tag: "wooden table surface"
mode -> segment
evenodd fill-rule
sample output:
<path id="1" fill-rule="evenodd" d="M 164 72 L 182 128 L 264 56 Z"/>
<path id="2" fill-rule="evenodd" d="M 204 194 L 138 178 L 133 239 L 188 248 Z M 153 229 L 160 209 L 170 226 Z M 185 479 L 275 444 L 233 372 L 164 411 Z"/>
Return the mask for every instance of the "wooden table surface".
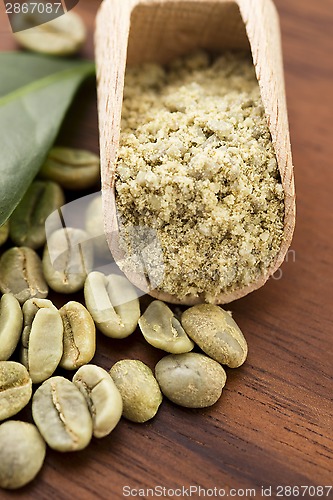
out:
<path id="1" fill-rule="evenodd" d="M 332 241 L 333 213 L 332 209 L 333 107 L 333 10 L 331 0 L 275 0 L 281 19 L 287 94 L 297 193 L 297 226 L 291 249 L 281 271 L 259 290 L 229 306 L 248 340 L 249 348 L 248 360 L 239 370 L 228 369 L 228 380 L 221 399 L 214 407 L 203 410 L 186 410 L 164 401 L 155 419 L 142 425 L 123 420 L 109 437 L 100 440 L 94 439 L 86 450 L 71 454 L 62 454 L 48 450 L 44 469 L 30 485 L 15 493 L 0 492 L 0 498 L 55 499 L 119 499 L 130 489 L 161 487 L 173 489 L 192 486 L 225 489 L 226 497 L 230 488 L 256 491 L 230 491 L 234 498 L 261 498 L 261 487 L 272 487 L 271 497 L 297 498 L 297 492 L 288 496 L 288 490 L 278 490 L 277 486 L 315 486 L 332 484 Z M 60 135 L 59 143 L 87 147 L 98 152 L 96 97 L 93 83 L 88 83 L 79 93 Z M 127 357 L 141 359 L 152 367 L 163 353 L 148 347 L 137 332 L 125 341 L 115 341 L 99 335 L 97 353 L 93 361 L 107 369 L 117 360 Z M 84 18 L 89 29 L 89 38 L 82 55 L 93 57 L 92 35 L 98 0 L 81 0 L 76 9 Z M 16 49 L 2 5 L 0 6 L 0 50 Z M 320 498 L 320 490 L 305 492 L 301 488 L 300 498 Z M 31 418 L 26 410 L 21 418 Z M 199 493 L 192 492 L 192 498 L 199 498 Z M 138 491 L 133 491 L 129 497 L 133 499 Z M 58 303 L 66 299 L 57 297 Z"/>

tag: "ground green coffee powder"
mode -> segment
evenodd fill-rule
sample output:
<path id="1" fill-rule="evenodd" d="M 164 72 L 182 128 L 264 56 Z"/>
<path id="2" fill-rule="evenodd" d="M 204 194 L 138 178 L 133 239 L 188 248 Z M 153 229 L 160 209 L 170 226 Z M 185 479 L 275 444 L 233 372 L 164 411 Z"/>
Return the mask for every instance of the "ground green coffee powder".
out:
<path id="1" fill-rule="evenodd" d="M 268 269 L 278 252 L 282 241 L 284 212 L 284 195 L 252 61 L 247 56 L 228 53 L 211 62 L 207 54 L 201 52 L 175 61 L 167 68 L 152 64 L 128 69 L 125 82 L 121 136 L 116 178 L 116 199 L 122 226 L 122 247 L 129 253 L 131 226 L 144 226 L 154 230 L 162 249 L 164 264 L 164 274 L 159 289 L 182 298 L 188 294 L 204 294 L 206 301 L 213 301 L 217 294 L 239 288 L 256 280 L 261 273 Z M 151 258 L 156 266 L 157 260 L 152 253 Z"/>

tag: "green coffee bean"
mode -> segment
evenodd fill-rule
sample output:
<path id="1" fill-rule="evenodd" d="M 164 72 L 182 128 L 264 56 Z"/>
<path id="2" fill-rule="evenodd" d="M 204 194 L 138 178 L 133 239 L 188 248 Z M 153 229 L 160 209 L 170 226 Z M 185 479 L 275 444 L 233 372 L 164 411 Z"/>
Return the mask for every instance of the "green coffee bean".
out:
<path id="1" fill-rule="evenodd" d="M 112 256 L 104 233 L 104 227 L 102 207 L 102 197 L 98 196 L 91 201 L 88 207 L 86 212 L 85 223 L 85 227 L 87 232 L 93 240 L 94 248 L 94 252 L 97 257 L 108 260 L 112 260 Z"/>
<path id="2" fill-rule="evenodd" d="M 65 293 L 73 293 L 78 291 L 83 288 L 86 277 L 93 265 L 93 249 L 92 244 L 86 232 L 82 230 L 73 228 L 64 228 L 56 231 L 49 237 L 47 246 L 45 248 L 43 258 L 43 269 L 45 278 L 50 287 L 56 292 Z"/>
<path id="3" fill-rule="evenodd" d="M 26 246 L 35 249 L 39 248 L 44 245 L 46 240 L 45 229 L 45 221 L 50 214 L 61 207 L 65 202 L 64 194 L 59 185 L 53 182 L 35 181 L 31 185 L 20 203 L 12 215 L 10 221 L 10 236 L 12 241 L 19 246 Z"/>
<path id="4" fill-rule="evenodd" d="M 80 450 L 86 447 L 91 440 L 93 428 L 92 419 L 86 402 L 84 397 L 78 388 L 70 381 L 62 377 L 52 377 L 46 381 L 38 388 L 33 397 L 32 408 L 33 419 L 42 435 L 49 446 L 54 449 L 63 452 Z"/>
<path id="5" fill-rule="evenodd" d="M 93 153 L 85 150 L 61 147 L 54 147 L 50 152 L 45 162 L 40 171 L 40 176 L 57 182 L 66 189 L 77 190 L 89 188 L 97 184 L 100 178 L 100 164 L 99 157 Z"/>
<path id="6" fill-rule="evenodd" d="M 16 489 L 22 487 L 34 479 L 42 467 L 46 452 L 46 445 L 40 434 L 35 426 L 29 423 L 18 421 L 8 421 L 0 425 L 0 488 L 11 489 Z"/>
<path id="7" fill-rule="evenodd" d="M 220 363 L 235 368 L 243 364 L 247 356 L 248 349 L 246 341 L 241 331 L 229 313 L 217 306 L 210 304 L 200 304 L 190 308 L 184 312 L 181 318 L 182 325 L 188 335 L 206 354 Z"/>
<path id="8" fill-rule="evenodd" d="M 22 335 L 21 361 L 28 370 L 33 383 L 39 383 L 51 376 L 57 367 L 61 359 L 63 352 L 63 323 L 59 312 L 50 300 L 36 299 L 30 299 L 23 305 L 24 327 Z"/>
<path id="9" fill-rule="evenodd" d="M 123 408 L 122 399 L 120 393 L 110 375 L 102 368 L 95 365 L 86 365 L 79 368 L 73 378 L 73 382 L 79 389 L 84 396 L 88 405 L 93 421 L 93 433 L 95 437 L 100 438 L 106 436 L 115 428 L 121 417 Z"/>
<path id="10" fill-rule="evenodd" d="M 35 251 L 27 247 L 13 247 L 5 252 L 1 257 L 0 262 L 0 289 L 2 293 L 12 293 L 18 300 L 21 304 L 33 297 L 44 298 L 48 295 L 48 288 L 43 276 L 42 265 L 39 257 Z"/>
<path id="11" fill-rule="evenodd" d="M 19 363 L 8 361 L 0 361 L 0 420 L 6 419 L 14 415 L 27 405 L 32 395 L 32 381 L 25 367 Z"/>
<path id="12" fill-rule="evenodd" d="M 147 342 L 155 347 L 174 354 L 177 354 L 192 351 L 194 344 L 186 334 L 180 323 L 174 315 L 170 308 L 166 304 L 161 301 L 156 300 L 151 303 L 139 320 L 139 326 Z"/>
<path id="13" fill-rule="evenodd" d="M 7 221 L 1 226 L 0 227 L 0 246 L 2 246 L 7 240 L 9 233 L 9 222 Z"/>
<path id="14" fill-rule="evenodd" d="M 201 408 L 213 405 L 220 397 L 226 381 L 226 373 L 220 364 L 204 355 L 196 353 L 186 353 L 177 355 L 169 355 L 161 359 L 157 364 L 155 370 L 155 374 L 158 382 L 164 395 L 173 402 L 181 406 L 192 408 Z"/>
<path id="15" fill-rule="evenodd" d="M 13 22 L 15 23 L 15 31 L 14 35 L 17 41 L 22 47 L 35 52 L 59 56 L 64 56 L 76 53 L 84 43 L 86 38 L 86 31 L 85 26 L 81 18 L 75 12 L 67 12 L 66 14 L 45 23 L 45 19 L 40 19 L 40 14 L 37 12 L 26 14 L 22 13 L 16 14 Z"/>
<path id="16" fill-rule="evenodd" d="M 22 329 L 23 320 L 23 316 L 19 302 L 12 294 L 4 294 L 0 301 L 0 361 L 8 360 L 11 356 L 16 348 L 19 341 Z"/>
<path id="17" fill-rule="evenodd" d="M 121 360 L 113 365 L 110 371 L 110 374 L 122 397 L 123 403 L 123 416 L 134 422 L 143 423 L 155 416 L 162 401 L 162 395 L 158 384 L 150 368 L 139 360 Z"/>
<path id="18" fill-rule="evenodd" d="M 133 333 L 137 326 L 140 315 L 140 309 L 139 300 L 134 287 L 125 277 L 113 274 L 106 276 L 99 272 L 92 272 L 87 277 L 84 288 L 84 293 L 86 305 L 95 322 L 98 329 L 107 336 L 115 338 L 124 338 Z"/>
<path id="19" fill-rule="evenodd" d="M 96 338 L 95 325 L 91 316 L 85 307 L 81 304 L 74 301 L 70 301 L 59 310 L 63 323 L 64 332 L 63 337 L 63 354 L 60 362 L 60 366 L 68 370 L 73 370 L 89 362 L 94 357 L 96 346 Z"/>

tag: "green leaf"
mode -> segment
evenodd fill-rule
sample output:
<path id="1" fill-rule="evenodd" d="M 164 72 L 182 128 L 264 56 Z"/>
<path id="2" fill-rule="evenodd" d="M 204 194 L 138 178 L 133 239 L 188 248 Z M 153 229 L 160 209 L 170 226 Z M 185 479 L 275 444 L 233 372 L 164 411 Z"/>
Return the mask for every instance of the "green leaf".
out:
<path id="1" fill-rule="evenodd" d="M 55 140 L 64 117 L 78 87 L 87 76 L 94 74 L 95 69 L 94 62 L 52 58 L 26 53 L 0 53 L 0 211 L 0 226 L 7 220 L 22 198 L 44 161 Z"/>

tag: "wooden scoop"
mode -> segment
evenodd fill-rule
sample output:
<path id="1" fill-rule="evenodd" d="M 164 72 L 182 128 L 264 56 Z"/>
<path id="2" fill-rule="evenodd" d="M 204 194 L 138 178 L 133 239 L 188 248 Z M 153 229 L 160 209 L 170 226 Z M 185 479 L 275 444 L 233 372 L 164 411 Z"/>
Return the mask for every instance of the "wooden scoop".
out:
<path id="1" fill-rule="evenodd" d="M 279 252 L 271 266 L 257 281 L 236 290 L 220 294 L 215 302 L 221 304 L 231 302 L 261 287 L 282 263 L 292 239 L 295 220 L 295 196 L 292 161 L 285 95 L 279 24 L 277 12 L 271 0 L 104 0 L 97 17 L 96 46 L 102 187 L 105 228 L 110 248 L 116 262 L 120 262 L 126 257 L 120 248 L 114 184 L 117 155 L 119 140 L 125 69 L 129 65 L 147 62 L 167 63 L 171 60 L 199 48 L 215 53 L 228 49 L 240 49 L 251 50 L 262 99 L 275 150 L 285 196 L 284 238 Z M 123 269 L 129 280 L 153 297 L 169 302 L 190 305 L 204 301 L 203 297 L 190 295 L 181 301 L 175 296 L 152 289 L 144 276 Z"/>

